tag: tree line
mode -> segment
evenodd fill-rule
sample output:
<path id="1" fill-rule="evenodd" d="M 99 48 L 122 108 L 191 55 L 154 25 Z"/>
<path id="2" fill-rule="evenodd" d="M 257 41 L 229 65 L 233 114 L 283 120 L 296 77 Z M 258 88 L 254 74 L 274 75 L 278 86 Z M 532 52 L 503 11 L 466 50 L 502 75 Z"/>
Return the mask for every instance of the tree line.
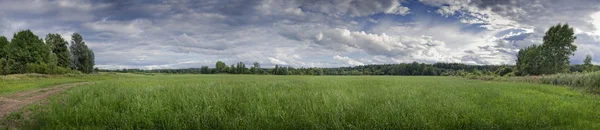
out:
<path id="1" fill-rule="evenodd" d="M 414 62 L 412 63 L 388 64 L 384 64 L 364 65 L 349 67 L 321 68 L 312 67 L 310 68 L 296 68 L 289 66 L 284 66 L 276 65 L 272 68 L 261 68 L 260 64 L 256 62 L 249 68 L 247 68 L 245 63 L 241 62 L 228 66 L 223 61 L 219 61 L 215 64 L 215 68 L 210 68 L 207 66 L 203 66 L 199 68 L 165 69 L 155 69 L 151 70 L 137 69 L 126 69 L 108 70 L 104 69 L 99 71 L 106 72 L 135 73 L 158 73 L 181 74 L 250 74 L 273 75 L 387 75 L 410 76 L 463 76 L 469 74 L 481 75 L 516 76 L 520 75 L 513 65 L 472 65 L 460 63 L 438 63 L 430 64 Z M 570 70 L 573 72 L 584 72 L 585 65 L 571 65 Z M 594 68 L 597 70 L 600 66 L 591 65 L 590 68 Z"/>
<path id="2" fill-rule="evenodd" d="M 431 76 L 446 75 L 454 75 L 462 72 L 464 73 L 479 70 L 492 73 L 498 69 L 508 65 L 471 65 L 459 63 L 442 63 L 428 64 L 415 62 L 411 63 L 390 64 L 372 65 L 363 65 L 350 67 L 320 68 L 313 67 L 309 68 L 296 68 L 289 66 L 284 66 L 276 65 L 272 68 L 262 68 L 259 62 L 255 62 L 249 69 L 244 62 L 239 62 L 229 66 L 221 61 L 217 61 L 214 68 L 210 68 L 207 66 L 203 66 L 199 68 L 169 69 L 155 69 L 151 70 L 135 69 L 105 70 L 99 70 L 106 72 L 140 73 L 161 73 L 184 74 L 257 74 L 280 75 L 427 75 Z"/>
<path id="3" fill-rule="evenodd" d="M 94 58 L 94 53 L 85 43 L 81 35 L 77 33 L 73 33 L 71 37 L 71 44 L 69 45 L 68 41 L 62 38 L 60 34 L 47 34 L 43 40 L 37 36 L 30 30 L 22 30 L 14 34 L 12 39 L 8 39 L 4 36 L 0 36 L 0 74 L 4 75 L 9 74 L 34 73 L 47 74 L 62 74 L 74 72 L 92 73 L 94 71 L 93 67 L 95 63 Z"/>

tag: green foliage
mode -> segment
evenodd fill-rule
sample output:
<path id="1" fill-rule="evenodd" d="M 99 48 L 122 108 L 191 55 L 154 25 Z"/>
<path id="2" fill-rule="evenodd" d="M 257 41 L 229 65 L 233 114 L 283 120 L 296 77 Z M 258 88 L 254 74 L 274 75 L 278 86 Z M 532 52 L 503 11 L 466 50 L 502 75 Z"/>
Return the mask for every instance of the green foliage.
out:
<path id="1" fill-rule="evenodd" d="M 237 62 L 235 69 L 236 67 L 234 74 L 247 74 L 248 72 L 248 70 L 243 62 L 239 62 L 238 64 Z"/>
<path id="2" fill-rule="evenodd" d="M 600 72 L 595 72 L 593 73 L 584 73 L 564 74 L 560 74 L 545 76 L 539 78 L 541 83 L 547 84 L 560 85 L 573 86 L 571 87 L 582 88 L 588 90 L 594 93 L 599 93 L 600 95 Z"/>
<path id="3" fill-rule="evenodd" d="M 32 32 L 29 30 L 25 30 L 19 32 L 14 35 L 12 40 L 10 44 L 8 44 L 7 49 L 9 59 L 13 60 L 15 64 L 11 66 L 11 73 L 26 73 L 25 65 L 32 63 L 33 64 L 38 64 L 47 63 L 49 59 L 52 59 L 50 54 L 51 54 L 50 48 L 40 39 Z"/>
<path id="4" fill-rule="evenodd" d="M 71 67 L 72 69 L 80 71 L 84 73 L 92 73 L 93 71 L 93 67 L 95 64 L 94 60 L 95 60 L 94 52 L 90 49 L 85 44 L 81 35 L 75 32 L 72 36 L 72 40 L 70 48 L 71 56 Z"/>
<path id="5" fill-rule="evenodd" d="M 590 55 L 586 55 L 586 57 L 584 61 L 583 68 L 584 72 L 591 72 L 595 71 L 595 68 L 591 62 L 592 61 L 592 57 Z"/>
<path id="6" fill-rule="evenodd" d="M 13 59 L 4 58 L 0 58 L 0 74 L 3 75 L 7 75 L 12 73 L 12 65 L 16 65 L 15 64 Z"/>
<path id="7" fill-rule="evenodd" d="M 540 51 L 540 46 L 534 45 L 533 45 L 520 50 L 519 51 L 517 55 L 517 66 L 516 64 L 517 70 L 518 70 L 524 75 L 538 75 L 543 73 L 541 69 L 542 69 L 542 63 L 543 58 Z"/>
<path id="8" fill-rule="evenodd" d="M 0 36 L 0 58 L 6 58 L 7 54 L 7 52 L 5 52 L 9 49 L 7 47 L 10 42 L 8 40 L 5 36 Z"/>
<path id="9" fill-rule="evenodd" d="M 236 68 L 233 63 L 229 68 L 228 73 L 232 74 L 236 74 L 237 69 Z"/>
<path id="10" fill-rule="evenodd" d="M 89 73 L 93 71 L 94 61 L 94 52 L 88 48 L 83 41 L 82 37 L 78 34 L 74 35 L 74 45 L 71 49 L 72 55 L 67 49 L 67 42 L 58 34 L 48 34 L 45 39 L 46 43 L 32 32 L 31 30 L 23 30 L 14 34 L 13 38 L 10 42 L 4 36 L 0 36 L 0 74 L 38 73 L 45 74 L 63 74 L 72 72 L 67 68 L 71 66 L 73 68 L 86 73 Z M 71 55 L 76 56 L 76 57 L 69 59 Z"/>
<path id="11" fill-rule="evenodd" d="M 577 48 L 573 43 L 576 38 L 574 35 L 573 29 L 567 24 L 558 24 L 558 25 L 550 27 L 543 38 L 543 44 L 538 46 L 539 45 L 533 45 L 520 50 L 517 55 L 517 69 L 524 75 L 534 75 L 547 74 L 564 73 L 569 71 L 569 65 L 570 63 L 569 58 Z"/>
<path id="12" fill-rule="evenodd" d="M 569 57 L 573 55 L 577 48 L 577 46 L 573 44 L 576 38 L 574 35 L 573 27 L 572 29 L 568 24 L 559 24 L 548 29 L 548 30 L 543 38 L 542 53 L 543 57 L 544 57 L 542 62 L 544 66 L 545 74 L 551 74 L 568 72 L 570 62 Z"/>
<path id="13" fill-rule="evenodd" d="M 48 44 L 50 48 L 54 54 L 57 58 L 57 65 L 64 68 L 68 68 L 70 65 L 70 54 L 67 46 L 68 44 L 68 42 L 63 39 L 60 34 L 48 34 L 45 39 L 47 46 Z"/>
<path id="14" fill-rule="evenodd" d="M 253 66 L 252 68 L 251 66 L 250 73 L 255 74 L 263 74 L 263 70 L 261 68 L 260 63 L 256 62 L 255 63 L 254 61 Z"/>
<path id="15" fill-rule="evenodd" d="M 508 74 L 513 72 L 513 71 L 512 67 L 505 66 L 503 67 L 498 69 L 494 72 L 495 74 L 500 76 L 504 76 Z M 514 72 L 513 75 L 514 77 Z"/>
<path id="16" fill-rule="evenodd" d="M 68 68 L 61 67 L 56 65 L 46 64 L 47 63 L 36 64 L 30 63 L 26 65 L 27 72 L 30 73 L 49 74 L 66 74 L 71 72 L 72 71 Z"/>
<path id="17" fill-rule="evenodd" d="M 503 76 L 507 77 L 518 76 L 519 74 L 518 73 L 513 71 L 513 72 L 508 73 L 505 75 Z"/>
<path id="18" fill-rule="evenodd" d="M 228 72 L 228 68 L 226 64 L 225 63 L 221 61 L 217 61 L 215 65 L 216 69 L 216 72 L 214 73 L 226 73 Z"/>
<path id="19" fill-rule="evenodd" d="M 492 79 L 488 79 L 484 76 L 476 77 L 472 79 L 477 79 L 494 80 L 499 81 L 522 82 L 535 83 L 555 85 L 566 86 L 577 89 L 581 89 L 585 91 L 593 93 L 600 94 L 600 72 L 586 73 L 580 73 L 558 74 L 538 76 L 524 76 L 510 77 L 517 74 L 512 74 L 515 72 L 507 74 L 506 76 Z"/>
<path id="20" fill-rule="evenodd" d="M 202 66 L 201 69 L 201 74 L 211 74 L 211 71 L 208 66 Z"/>

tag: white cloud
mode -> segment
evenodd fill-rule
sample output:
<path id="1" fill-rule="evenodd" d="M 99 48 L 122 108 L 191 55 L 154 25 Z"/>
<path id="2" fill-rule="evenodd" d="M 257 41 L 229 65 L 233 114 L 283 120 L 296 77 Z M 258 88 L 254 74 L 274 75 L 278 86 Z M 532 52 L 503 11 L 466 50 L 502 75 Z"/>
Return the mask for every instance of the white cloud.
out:
<path id="1" fill-rule="evenodd" d="M 360 62 L 355 60 L 348 57 L 338 55 L 334 55 L 336 56 L 333 56 L 333 59 L 337 60 L 347 65 L 357 66 L 358 65 L 364 65 L 364 64 Z"/>
<path id="2" fill-rule="evenodd" d="M 108 20 L 106 19 L 102 19 L 102 20 L 94 22 L 86 23 L 84 25 L 89 28 L 98 31 L 107 31 L 126 35 L 130 35 L 137 36 L 145 32 L 143 31 L 150 28 L 153 26 L 151 21 L 146 19 L 138 19 L 126 22 Z"/>
<path id="3" fill-rule="evenodd" d="M 284 61 L 282 61 L 278 59 L 271 57 L 267 58 L 269 59 L 270 63 L 274 64 L 283 65 L 288 65 L 288 63 Z"/>

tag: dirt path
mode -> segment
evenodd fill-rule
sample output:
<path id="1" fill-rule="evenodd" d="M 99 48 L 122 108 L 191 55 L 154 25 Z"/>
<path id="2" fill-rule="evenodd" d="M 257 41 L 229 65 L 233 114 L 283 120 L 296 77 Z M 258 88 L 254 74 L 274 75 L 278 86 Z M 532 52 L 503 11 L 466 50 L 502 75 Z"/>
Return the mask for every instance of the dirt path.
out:
<path id="1" fill-rule="evenodd" d="M 0 96 L 0 119 L 3 119 L 4 116 L 22 108 L 30 104 L 40 100 L 74 86 L 85 84 L 89 84 L 92 82 L 81 82 L 79 83 L 75 83 L 65 84 L 48 87 L 41 89 L 27 91 L 10 94 L 11 95 Z"/>

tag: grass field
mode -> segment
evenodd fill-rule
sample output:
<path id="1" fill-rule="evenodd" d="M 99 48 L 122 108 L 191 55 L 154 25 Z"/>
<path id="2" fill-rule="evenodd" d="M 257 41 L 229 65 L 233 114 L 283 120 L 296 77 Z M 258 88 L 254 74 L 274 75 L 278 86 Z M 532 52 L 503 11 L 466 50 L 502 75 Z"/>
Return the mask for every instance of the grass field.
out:
<path id="1" fill-rule="evenodd" d="M 18 74 L 16 75 L 0 76 L 0 96 L 12 93 L 30 90 L 38 89 L 54 85 L 61 84 L 79 82 L 90 81 L 94 81 L 105 80 L 117 77 L 118 76 L 113 74 L 85 75 L 70 76 L 62 75 L 57 75 L 53 76 L 51 75 L 29 74 Z"/>
<path id="2" fill-rule="evenodd" d="M 70 129 L 74 128 L 107 129 L 369 129 L 373 128 L 386 129 L 528 129 L 535 128 L 574 129 L 600 129 L 600 97 L 571 90 L 569 88 L 525 83 L 494 82 L 464 79 L 453 77 L 408 77 L 374 76 L 284 76 L 228 75 L 158 75 L 154 76 L 135 76 L 99 81 L 94 84 L 71 88 L 59 96 L 54 96 L 48 104 L 36 108 L 23 128 L 40 129 Z"/>

